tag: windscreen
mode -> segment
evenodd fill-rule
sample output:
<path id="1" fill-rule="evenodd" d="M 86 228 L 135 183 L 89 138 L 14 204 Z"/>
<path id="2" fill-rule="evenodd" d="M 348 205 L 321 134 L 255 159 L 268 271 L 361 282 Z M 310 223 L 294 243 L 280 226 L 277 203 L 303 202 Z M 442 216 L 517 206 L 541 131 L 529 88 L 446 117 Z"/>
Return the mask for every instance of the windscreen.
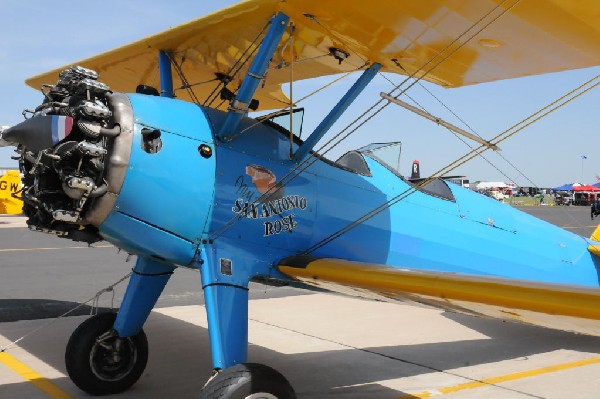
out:
<path id="1" fill-rule="evenodd" d="M 256 118 L 259 120 L 263 120 L 265 119 L 284 128 L 285 130 L 290 131 L 299 138 L 301 138 L 304 110 L 304 108 L 293 109 L 291 119 L 289 110 L 280 111 L 275 114 L 269 114 Z"/>
<path id="2" fill-rule="evenodd" d="M 376 143 L 365 146 L 358 150 L 360 152 L 370 156 L 376 159 L 400 176 L 400 169 L 401 142 L 393 142 L 391 143 Z"/>

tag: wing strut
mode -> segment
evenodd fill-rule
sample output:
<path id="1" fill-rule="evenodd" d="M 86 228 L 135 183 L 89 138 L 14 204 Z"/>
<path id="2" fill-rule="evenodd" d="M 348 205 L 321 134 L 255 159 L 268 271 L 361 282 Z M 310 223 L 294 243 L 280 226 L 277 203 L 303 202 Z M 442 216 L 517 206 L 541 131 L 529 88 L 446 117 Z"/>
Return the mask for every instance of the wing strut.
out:
<path id="1" fill-rule="evenodd" d="M 472 140 L 493 150 L 498 151 L 501 149 L 495 145 L 460 128 L 443 120 L 407 103 L 396 98 L 386 93 L 380 93 L 381 97 L 393 103 L 403 107 L 419 115 L 440 125 L 445 127 L 450 130 L 456 133 L 466 137 Z"/>
<path id="2" fill-rule="evenodd" d="M 159 53 L 159 67 L 161 96 L 165 97 L 174 98 L 173 82 L 170 58 L 168 54 L 162 49 Z"/>
<path id="3" fill-rule="evenodd" d="M 382 65 L 378 63 L 374 63 L 365 71 L 324 119 L 310 136 L 296 152 L 293 159 L 297 162 L 302 161 L 302 160 L 316 144 L 327 132 L 335 122 L 352 103 L 375 76 L 380 69 Z"/>
<path id="4" fill-rule="evenodd" d="M 260 83 L 263 78 L 269 63 L 286 29 L 289 22 L 289 17 L 283 13 L 279 12 L 274 18 L 256 56 L 253 61 L 242 83 L 236 96 L 232 101 L 226 118 L 220 130 L 216 136 L 224 141 L 229 141 L 233 132 L 235 131 L 241 119 L 248 111 L 250 102 Z"/>

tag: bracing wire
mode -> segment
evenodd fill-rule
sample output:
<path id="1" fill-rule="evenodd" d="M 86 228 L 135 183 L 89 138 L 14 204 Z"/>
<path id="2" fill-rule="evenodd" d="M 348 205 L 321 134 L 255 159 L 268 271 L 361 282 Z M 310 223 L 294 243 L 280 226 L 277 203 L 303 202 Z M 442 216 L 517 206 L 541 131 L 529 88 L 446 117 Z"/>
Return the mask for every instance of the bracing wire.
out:
<path id="1" fill-rule="evenodd" d="M 360 115 L 352 121 L 336 135 L 324 144 L 318 149 L 310 154 L 302 161 L 288 172 L 280 181 L 278 185 L 270 189 L 256 200 L 255 203 L 259 203 L 265 200 L 278 190 L 286 186 L 303 172 L 314 164 L 319 158 L 319 156 L 326 154 L 388 106 L 389 102 L 382 104 L 385 100 L 380 99 Z M 406 88 L 401 93 L 395 96 L 396 98 L 403 94 L 418 82 L 424 78 L 442 63 L 481 32 L 520 2 L 520 0 L 514 0 L 512 4 L 502 11 L 490 21 L 471 35 L 463 42 L 453 49 L 438 62 L 419 76 Z M 403 81 L 391 91 L 387 94 L 392 94 L 418 73 L 422 71 L 443 53 L 464 37 L 483 21 L 504 5 L 509 0 L 504 0 L 469 27 L 460 35 L 429 60 L 421 67 Z M 213 240 L 220 236 L 238 222 L 244 218 L 240 215 L 237 215 L 231 219 L 210 235 L 209 240 Z M 363 122 L 358 122 L 364 118 Z M 330 148 L 325 148 L 331 144 Z M 375 107 L 379 107 L 374 111 Z M 354 124 L 358 124 L 353 128 Z M 342 136 L 347 130 L 348 132 Z"/>
<path id="2" fill-rule="evenodd" d="M 385 100 L 380 99 L 358 117 L 350 123 L 339 133 L 311 154 L 303 161 L 289 172 L 275 189 L 272 192 L 268 191 L 259 198 L 263 200 L 274 193 L 273 192 L 283 187 L 296 177 L 303 171 L 314 164 L 318 158 L 316 154 L 324 155 L 357 130 L 389 105 L 389 102 L 384 104 L 365 120 L 336 142 L 330 148 L 325 150 L 325 147 L 332 143 L 338 137 Z M 448 58 L 465 45 L 473 38 L 502 16 L 520 2 L 520 0 L 514 0 L 512 4 L 491 20 L 451 51 L 438 62 L 422 74 L 411 84 L 399 94 L 395 96 L 397 98 L 430 73 Z M 448 49 L 450 48 L 473 29 L 505 4 L 508 0 L 504 0 L 479 19 L 455 39 L 411 75 L 402 82 L 393 90 L 387 93 L 391 95 L 404 84 L 431 63 Z M 294 176 L 288 182 L 284 183 L 283 180 L 290 176 Z M 302 168 L 298 173 L 293 174 L 301 168 Z M 239 216 L 234 219 L 239 220 Z M 309 164 L 304 167 L 307 162 Z"/>
<path id="3" fill-rule="evenodd" d="M 91 298 L 86 301 L 79 304 L 66 312 L 55 318 L 49 320 L 49 321 L 34 329 L 17 339 L 11 342 L 6 346 L 0 347 L 0 353 L 5 352 L 15 346 L 20 342 L 30 336 L 47 327 L 57 321 L 67 316 L 82 307 L 89 303 L 93 303 L 92 312 L 93 312 L 95 306 L 97 306 L 99 297 L 104 293 L 112 292 L 114 302 L 114 288 L 131 276 L 131 272 L 129 272 L 120 279 L 114 283 L 103 289 L 99 291 Z"/>
<path id="4" fill-rule="evenodd" d="M 173 56 L 168 52 L 166 52 L 168 58 L 169 58 L 170 62 L 174 67 L 182 83 L 188 94 L 192 100 L 196 105 L 200 105 L 200 102 L 194 91 L 192 87 L 189 83 L 179 63 L 177 63 Z"/>
<path id="5" fill-rule="evenodd" d="M 515 6 L 521 0 L 517 0 L 511 5 L 505 9 L 491 21 L 487 23 L 466 39 L 465 42 L 459 44 L 455 49 L 451 50 L 448 54 L 417 78 L 413 77 L 421 71 L 434 60 L 475 27 L 489 16 L 500 7 L 508 0 L 504 0 L 472 25 L 457 38 L 445 47 L 410 76 L 403 81 L 387 94 L 392 94 L 412 78 L 414 78 L 413 82 L 399 94 L 395 96 L 397 98 L 404 93 L 418 82 L 424 78 L 448 58 L 465 45 L 474 37 Z M 344 140 L 389 105 L 389 101 L 382 105 L 374 111 L 373 110 L 387 100 L 380 99 L 374 104 L 351 122 L 335 136 L 319 148 L 316 152 L 321 154 L 325 154 Z M 356 123 L 360 123 L 342 137 L 338 139 L 342 134 L 352 127 Z M 326 150 L 324 149 L 333 142 L 332 147 Z M 359 122 L 362 118 L 366 118 L 366 120 Z M 374 112 L 370 115 L 367 115 L 372 111 Z"/>
<path id="6" fill-rule="evenodd" d="M 453 40 L 422 66 L 403 80 L 396 88 L 387 94 L 392 95 L 392 94 L 410 80 L 415 79 L 412 83 L 395 97 L 396 99 L 403 94 L 432 71 L 445 61 L 457 51 L 476 36 L 487 28 L 498 19 L 517 5 L 522 0 L 516 0 L 488 22 L 479 29 L 473 34 L 467 38 L 465 42 L 460 43 L 460 40 L 468 34 L 473 29 L 494 13 L 510 0 L 504 0 L 486 14 L 485 14 L 460 35 Z M 426 71 L 425 68 L 452 47 L 455 43 L 459 43 L 458 47 L 442 57 L 442 59 L 433 64 L 431 68 Z M 415 76 L 425 69 L 425 72 L 416 79 Z"/>
<path id="7" fill-rule="evenodd" d="M 226 75 L 233 78 L 244 66 L 260 46 L 260 42 L 257 46 L 257 42 L 264 33 L 272 21 L 271 18 L 263 27 L 259 33 L 255 37 L 248 47 L 242 52 L 239 57 L 236 57 L 236 61 L 230 68 Z M 204 102 L 203 105 L 211 106 L 214 101 L 218 98 L 219 94 L 219 89 L 222 85 L 226 86 L 226 83 L 220 81 L 215 87 Z M 247 55 L 251 48 L 253 50 Z"/>
<path id="8" fill-rule="evenodd" d="M 420 83 L 418 84 L 428 93 L 439 103 L 460 121 L 468 129 L 474 134 L 480 138 L 484 138 L 477 132 L 473 128 L 442 101 L 423 85 Z M 495 152 L 499 156 L 507 163 L 534 187 L 538 188 L 538 185 L 534 183 L 531 179 L 507 158 L 500 152 Z M 492 162 L 482 155 L 481 157 L 489 164 L 493 167 L 515 185 L 518 185 L 514 180 L 495 165 Z M 459 136 L 455 136 L 460 139 L 464 142 Z"/>
<path id="9" fill-rule="evenodd" d="M 483 137 L 479 134 L 466 122 L 428 89 L 419 82 L 419 86 L 432 96 L 435 99 L 446 109 L 468 128 L 471 132 L 483 140 Z M 477 153 L 480 157 L 501 174 L 514 184 L 517 185 L 516 182 L 496 165 L 481 153 Z M 446 129 L 454 136 L 468 147 L 472 149 L 474 148 L 468 141 L 461 137 L 450 129 Z M 428 113 L 427 109 L 412 97 L 405 92 L 405 96 L 407 97 L 421 109 Z M 519 171 L 509 160 L 504 157 L 501 157 L 514 168 Z M 383 78 L 392 84 L 394 84 L 388 77 L 380 73 Z M 531 182 L 522 172 L 520 173 Z M 403 67 L 398 64 L 401 69 Z M 502 156 L 498 151 L 498 155 Z"/>
<path id="10" fill-rule="evenodd" d="M 193 87 L 202 85 L 210 83 L 218 80 L 219 79 L 215 77 L 215 78 L 204 81 L 185 85 L 185 84 L 179 87 L 174 89 L 174 91 L 184 90 L 189 88 L 193 88 Z"/>
<path id="11" fill-rule="evenodd" d="M 226 222 L 209 236 L 208 240 L 214 240 L 223 234 L 244 217 L 237 215 Z M 356 71 L 350 71 L 333 80 L 325 85 L 308 94 L 294 103 L 298 104 L 315 94 L 349 76 Z M 236 136 L 241 134 L 250 129 L 263 123 L 271 117 L 287 109 L 287 107 L 272 112 L 262 117 L 262 119 L 240 131 Z M 253 206 L 263 201 L 275 192 L 276 188 L 271 188 L 263 195 L 254 201 Z M 275 186 L 279 189 L 284 187 L 282 184 Z M 298 172 L 298 174 L 302 173 L 307 168 L 304 168 Z M 290 171 L 280 182 L 288 176 L 291 172 Z"/>
<path id="12" fill-rule="evenodd" d="M 477 156 L 479 152 L 489 151 L 489 147 L 482 145 L 467 153 L 450 164 L 437 171 L 430 177 L 424 180 L 418 184 L 406 190 L 361 216 L 340 229 L 321 240 L 301 253 L 303 255 L 307 255 L 312 253 L 367 221 L 411 195 L 421 188 L 425 187 L 435 179 L 455 169 Z M 504 141 L 518 133 L 532 124 L 547 116 L 570 102 L 600 85 L 600 75 L 598 75 L 568 93 L 567 93 L 523 120 L 514 125 L 492 138 L 489 142 L 496 145 Z"/>
<path id="13" fill-rule="evenodd" d="M 296 104 L 300 104 L 305 100 L 327 88 L 354 73 L 354 70 L 346 73 L 340 76 L 323 86 L 315 90 L 294 102 Z M 289 104 L 287 106 L 274 111 L 262 116 L 261 119 L 250 125 L 239 132 L 235 134 L 234 138 L 255 127 L 262 124 L 271 117 L 275 116 L 289 108 Z"/>

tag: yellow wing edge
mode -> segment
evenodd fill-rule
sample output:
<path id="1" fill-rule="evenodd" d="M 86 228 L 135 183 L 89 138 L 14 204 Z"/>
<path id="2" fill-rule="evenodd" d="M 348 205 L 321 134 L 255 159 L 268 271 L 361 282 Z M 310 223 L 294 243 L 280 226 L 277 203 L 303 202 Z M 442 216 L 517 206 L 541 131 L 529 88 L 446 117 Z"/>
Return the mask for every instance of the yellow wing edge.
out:
<path id="1" fill-rule="evenodd" d="M 493 277 L 401 269 L 375 264 L 369 264 L 329 258 L 313 259 L 290 258 L 282 261 L 278 269 L 284 274 L 304 283 L 319 286 L 321 282 L 329 282 L 370 291 L 391 298 L 414 294 L 420 296 L 439 298 L 443 300 L 475 303 L 548 314 L 596 320 L 600 320 L 600 290 L 567 285 L 538 283 Z"/>
<path id="2" fill-rule="evenodd" d="M 132 92 L 138 84 L 158 85 L 158 50 L 173 52 L 199 98 L 206 98 L 215 87 L 203 84 L 215 78 L 216 74 L 228 73 L 272 15 L 280 11 L 289 16 L 295 27 L 292 56 L 287 46 L 288 34 L 284 35 L 269 70 L 265 85 L 256 94 L 262 109 L 279 108 L 288 102 L 280 87 L 290 80 L 289 61 L 294 60 L 294 81 L 358 70 L 368 63 L 379 62 L 385 72 L 410 74 L 447 87 L 454 87 L 600 65 L 600 3 L 594 0 L 567 1 L 563 0 L 509 0 L 510 7 L 500 0 L 485 2 L 478 0 L 436 0 L 399 3 L 395 0 L 382 0 L 367 8 L 362 0 L 349 0 L 342 2 L 315 0 L 247 0 L 106 52 L 27 79 L 26 83 L 34 88 L 56 81 L 59 71 L 77 64 L 100 72 L 100 79 L 116 91 Z M 346 51 L 350 56 L 342 64 L 329 55 L 332 48 Z M 459 46 L 455 39 L 465 32 L 477 32 L 489 22 L 489 26 Z M 247 64 L 233 79 L 231 87 L 236 88 L 247 68 Z M 177 98 L 190 100 L 185 90 L 180 90 Z M 488 16 L 474 29 L 470 29 L 482 16 Z M 175 85 L 181 85 L 179 78 L 175 75 Z"/>
<path id="3" fill-rule="evenodd" d="M 599 257 L 600 257 L 600 244 L 590 244 L 588 247 L 588 251 L 593 254 Z M 593 233 L 591 234 L 590 239 L 591 240 L 595 241 L 600 243 L 600 223 L 595 229 Z"/>

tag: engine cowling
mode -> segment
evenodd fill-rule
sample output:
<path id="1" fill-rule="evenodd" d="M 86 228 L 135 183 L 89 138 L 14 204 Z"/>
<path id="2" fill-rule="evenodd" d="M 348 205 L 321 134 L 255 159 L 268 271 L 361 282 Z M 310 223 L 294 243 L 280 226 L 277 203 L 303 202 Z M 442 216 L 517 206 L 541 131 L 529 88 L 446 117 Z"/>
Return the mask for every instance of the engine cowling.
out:
<path id="1" fill-rule="evenodd" d="M 28 226 L 32 229 L 91 243 L 102 239 L 97 228 L 110 213 L 123 182 L 126 171 L 131 144 L 133 119 L 128 99 L 124 94 L 112 93 L 108 86 L 97 80 L 99 74 L 83 67 L 73 67 L 62 72 L 56 85 L 47 85 L 43 87 L 44 102 L 30 113 L 25 121 L 2 132 L 2 140 L 17 146 L 20 157 L 20 169 L 23 176 L 23 190 L 24 212 L 28 217 Z"/>

